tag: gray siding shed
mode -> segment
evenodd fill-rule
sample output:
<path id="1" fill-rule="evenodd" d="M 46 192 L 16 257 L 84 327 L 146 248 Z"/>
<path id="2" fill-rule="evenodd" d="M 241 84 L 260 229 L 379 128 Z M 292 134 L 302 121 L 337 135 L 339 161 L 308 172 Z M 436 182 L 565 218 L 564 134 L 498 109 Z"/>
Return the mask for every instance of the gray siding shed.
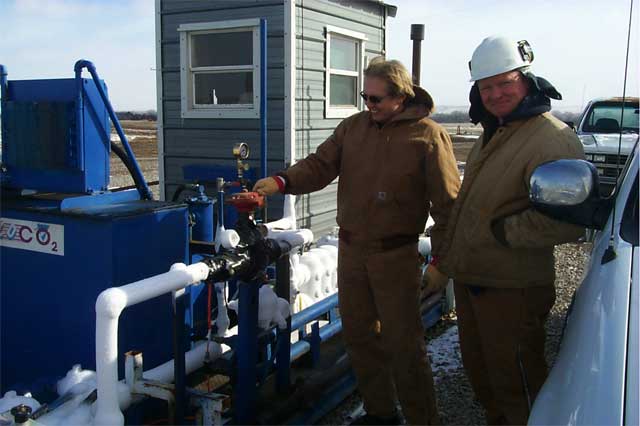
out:
<path id="1" fill-rule="evenodd" d="M 267 19 L 267 107 L 268 173 L 271 174 L 286 167 L 293 157 L 300 159 L 313 152 L 332 132 L 342 118 L 326 118 L 325 110 L 327 25 L 364 34 L 363 68 L 369 59 L 385 53 L 385 30 L 387 15 L 395 15 L 395 8 L 375 0 L 156 0 L 156 44 L 157 50 L 159 170 L 163 197 L 169 200 L 178 186 L 186 182 L 182 168 L 187 165 L 234 165 L 231 148 L 237 142 L 247 142 L 252 150 L 250 164 L 259 174 L 260 132 L 260 120 L 253 118 L 185 118 L 182 113 L 180 25 L 259 18 Z M 296 204 L 299 225 L 311 228 L 317 237 L 327 233 L 335 226 L 337 181 L 317 193 L 298 197 Z M 278 219 L 282 213 L 282 197 L 273 197 L 269 203 L 269 220 Z"/>

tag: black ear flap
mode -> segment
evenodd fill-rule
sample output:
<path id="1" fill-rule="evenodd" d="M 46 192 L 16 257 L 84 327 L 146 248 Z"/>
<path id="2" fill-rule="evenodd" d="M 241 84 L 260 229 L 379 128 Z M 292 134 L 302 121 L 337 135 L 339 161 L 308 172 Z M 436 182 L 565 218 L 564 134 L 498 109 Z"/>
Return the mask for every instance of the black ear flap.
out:
<path id="1" fill-rule="evenodd" d="M 474 125 L 480 122 L 486 117 L 486 111 L 483 105 L 479 90 L 479 89 L 475 82 L 470 91 L 469 96 L 470 105 L 469 114 L 470 120 Z"/>
<path id="2" fill-rule="evenodd" d="M 541 77 L 535 77 L 536 84 L 540 91 L 546 96 L 550 98 L 558 100 L 562 100 L 562 96 L 551 83 L 547 80 Z"/>
<path id="3" fill-rule="evenodd" d="M 523 74 L 531 83 L 536 90 L 541 93 L 545 96 L 554 99 L 558 100 L 562 100 L 562 96 L 557 90 L 549 81 L 544 78 L 537 76 L 530 71 L 523 72 Z"/>

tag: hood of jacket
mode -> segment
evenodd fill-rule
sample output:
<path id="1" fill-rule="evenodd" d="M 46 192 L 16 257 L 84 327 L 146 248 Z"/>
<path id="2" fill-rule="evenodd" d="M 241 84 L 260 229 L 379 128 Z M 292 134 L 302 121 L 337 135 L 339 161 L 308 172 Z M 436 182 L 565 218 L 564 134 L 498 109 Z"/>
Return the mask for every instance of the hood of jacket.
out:
<path id="1" fill-rule="evenodd" d="M 434 101 L 430 94 L 424 89 L 416 85 L 413 85 L 415 96 L 405 102 L 405 106 L 404 110 L 392 118 L 390 122 L 396 121 L 421 119 L 429 116 L 432 112 L 434 108 Z"/>

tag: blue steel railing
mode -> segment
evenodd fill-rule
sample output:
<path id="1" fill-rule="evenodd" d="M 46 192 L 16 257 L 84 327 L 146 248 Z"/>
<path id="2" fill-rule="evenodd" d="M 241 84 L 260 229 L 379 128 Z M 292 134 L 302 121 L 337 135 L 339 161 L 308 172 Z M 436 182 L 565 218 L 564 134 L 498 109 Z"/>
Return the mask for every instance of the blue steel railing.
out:
<path id="1" fill-rule="evenodd" d="M 81 106 L 83 99 L 83 92 L 81 75 L 84 68 L 90 73 L 111 120 L 121 141 L 133 169 L 133 177 L 135 182 L 140 182 L 136 185 L 142 199 L 153 200 L 153 195 L 143 175 L 138 163 L 116 115 L 100 82 L 100 80 L 94 65 L 91 61 L 81 59 L 77 61 L 74 67 L 78 98 L 78 105 Z M 78 140 L 82 140 L 82 122 L 81 117 L 78 117 Z M 82 108 L 77 108 L 78 114 L 81 114 Z"/>

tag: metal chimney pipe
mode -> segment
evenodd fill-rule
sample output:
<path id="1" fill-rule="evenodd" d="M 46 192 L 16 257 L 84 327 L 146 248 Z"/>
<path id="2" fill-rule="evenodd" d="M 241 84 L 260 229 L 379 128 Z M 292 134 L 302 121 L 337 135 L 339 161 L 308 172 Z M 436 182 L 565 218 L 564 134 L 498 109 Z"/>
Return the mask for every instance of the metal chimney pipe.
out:
<path id="1" fill-rule="evenodd" d="M 413 42 L 412 74 L 413 81 L 415 85 L 420 85 L 421 61 L 421 43 L 424 38 L 424 24 L 411 24 L 411 30 L 410 37 Z"/>

